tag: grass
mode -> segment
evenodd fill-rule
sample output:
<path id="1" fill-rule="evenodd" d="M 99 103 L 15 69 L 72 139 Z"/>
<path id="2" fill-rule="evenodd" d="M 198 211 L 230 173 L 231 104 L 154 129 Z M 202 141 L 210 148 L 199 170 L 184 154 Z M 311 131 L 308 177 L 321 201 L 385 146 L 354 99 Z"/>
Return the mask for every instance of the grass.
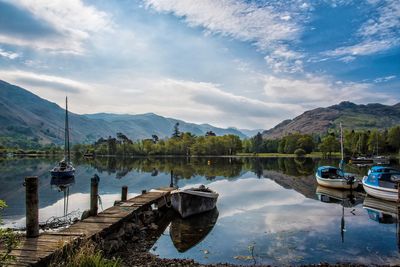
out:
<path id="1" fill-rule="evenodd" d="M 106 259 L 103 254 L 92 242 L 86 242 L 77 249 L 69 249 L 55 258 L 49 265 L 51 267 L 61 266 L 59 267 L 118 267 L 122 266 L 122 261 L 119 259 Z"/>
<path id="2" fill-rule="evenodd" d="M 236 157 L 237 156 L 248 157 L 256 157 L 267 158 L 286 157 L 298 157 L 294 154 L 274 153 L 237 153 Z M 306 156 L 304 157 L 317 158 L 322 158 L 323 156 L 324 155 L 320 152 L 313 152 L 309 154 L 304 155 Z M 331 156 L 335 158 L 336 157 L 340 157 L 340 153 L 338 152 L 334 152 Z"/>

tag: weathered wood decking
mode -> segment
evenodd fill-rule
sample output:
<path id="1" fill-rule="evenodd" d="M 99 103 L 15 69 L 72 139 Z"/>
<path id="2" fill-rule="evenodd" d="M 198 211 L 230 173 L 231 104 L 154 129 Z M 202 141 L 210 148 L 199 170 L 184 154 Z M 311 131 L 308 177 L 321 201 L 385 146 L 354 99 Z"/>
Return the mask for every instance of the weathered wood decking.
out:
<path id="1" fill-rule="evenodd" d="M 17 248 L 12 251 L 11 255 L 15 256 L 15 260 L 8 266 L 38 266 L 43 264 L 48 261 L 54 254 L 62 251 L 62 250 L 75 245 L 80 241 L 90 239 L 99 234 L 107 234 L 107 232 L 120 227 L 122 222 L 128 220 L 134 216 L 136 212 L 144 210 L 153 204 L 164 205 L 170 193 L 175 188 L 165 187 L 148 192 L 127 200 L 105 210 L 100 213 L 96 216 L 90 217 L 76 223 L 67 228 L 57 232 L 42 233 L 38 238 L 22 238 Z"/>

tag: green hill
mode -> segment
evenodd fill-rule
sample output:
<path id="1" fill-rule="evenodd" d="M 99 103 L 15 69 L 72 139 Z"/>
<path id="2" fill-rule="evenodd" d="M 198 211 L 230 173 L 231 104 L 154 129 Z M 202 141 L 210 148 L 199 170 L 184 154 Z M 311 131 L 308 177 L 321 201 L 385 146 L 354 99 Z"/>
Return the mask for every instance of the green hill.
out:
<path id="1" fill-rule="evenodd" d="M 41 98 L 30 92 L 22 88 L 0 80 L 0 136 L 15 139 L 19 138 L 43 144 L 48 144 L 52 143 L 59 144 L 63 144 L 65 110 L 56 104 Z M 179 121 L 179 127 L 181 131 L 187 131 L 197 135 L 203 135 L 208 131 L 212 131 L 218 135 L 233 134 L 240 136 L 242 138 L 246 137 L 243 133 L 233 128 L 224 129 L 205 124 L 200 124 L 188 123 L 177 119 L 167 118 L 151 113 L 136 115 L 129 115 L 109 114 L 103 113 L 87 115 L 81 115 L 69 112 L 71 140 L 72 143 L 87 143 L 92 142 L 101 137 L 115 136 L 117 132 L 122 132 L 131 139 L 137 139 L 150 138 L 154 133 L 161 138 L 171 135 L 173 127 Z M 74 101 L 71 97 L 68 101 Z"/>
<path id="2" fill-rule="evenodd" d="M 325 108 L 318 108 L 305 112 L 299 116 L 291 120 L 286 120 L 277 125 L 273 128 L 263 132 L 263 138 L 270 139 L 279 138 L 288 134 L 297 132 L 307 134 L 325 134 L 331 129 L 336 129 L 341 121 L 344 128 L 356 130 L 375 129 L 373 128 L 384 129 L 400 124 L 400 103 L 392 106 L 374 103 L 375 104 L 358 105 L 347 101 Z"/>

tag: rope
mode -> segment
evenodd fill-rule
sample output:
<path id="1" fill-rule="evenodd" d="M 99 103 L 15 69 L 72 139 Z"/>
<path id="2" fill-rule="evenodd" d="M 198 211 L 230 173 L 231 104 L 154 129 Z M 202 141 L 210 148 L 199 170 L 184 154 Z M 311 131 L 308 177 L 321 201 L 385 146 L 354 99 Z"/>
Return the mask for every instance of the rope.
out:
<path id="1" fill-rule="evenodd" d="M 170 203 L 169 205 L 166 197 L 166 195 L 164 195 L 164 198 L 166 205 L 167 208 L 171 208 L 172 204 Z"/>
<path id="2" fill-rule="evenodd" d="M 96 195 L 98 196 L 98 201 L 100 205 L 102 212 L 104 209 L 103 208 L 102 201 L 100 195 Z"/>

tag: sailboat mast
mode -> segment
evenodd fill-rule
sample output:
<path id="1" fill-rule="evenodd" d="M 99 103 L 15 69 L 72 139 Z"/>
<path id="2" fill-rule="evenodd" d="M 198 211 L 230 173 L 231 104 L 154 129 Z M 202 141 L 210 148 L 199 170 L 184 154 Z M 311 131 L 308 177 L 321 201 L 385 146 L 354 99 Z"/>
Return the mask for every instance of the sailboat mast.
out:
<path id="1" fill-rule="evenodd" d="M 344 154 L 343 139 L 343 131 L 342 124 L 340 121 L 340 125 L 341 141 L 341 159 L 343 163 L 344 160 Z"/>
<path id="2" fill-rule="evenodd" d="M 68 113 L 68 100 L 66 96 L 66 102 L 65 125 L 65 157 L 68 164 L 70 163 L 70 154 L 69 137 L 69 130 Z"/>

